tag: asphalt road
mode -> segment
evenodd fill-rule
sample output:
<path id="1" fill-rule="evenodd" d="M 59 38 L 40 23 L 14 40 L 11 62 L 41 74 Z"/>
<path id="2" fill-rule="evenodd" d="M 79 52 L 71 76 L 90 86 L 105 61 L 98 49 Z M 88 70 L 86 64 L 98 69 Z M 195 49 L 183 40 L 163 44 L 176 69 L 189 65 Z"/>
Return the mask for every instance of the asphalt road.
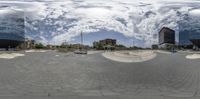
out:
<path id="1" fill-rule="evenodd" d="M 185 58 L 186 53 L 179 53 L 171 54 L 157 53 L 157 57 L 151 60 L 145 62 L 137 63 L 122 63 L 109 60 L 105 58 L 99 53 L 87 55 L 77 55 L 70 53 L 65 53 L 65 54 L 52 51 L 50 51 L 43 53 L 28 53 L 24 56 L 9 60 L 4 59 L 0 59 L 0 99 L 2 97 L 5 99 L 31 99 L 36 97 L 40 99 L 61 99 L 68 97 L 67 99 L 101 99 L 99 98 L 106 99 L 181 99 L 200 99 L 200 60 L 189 60 Z"/>

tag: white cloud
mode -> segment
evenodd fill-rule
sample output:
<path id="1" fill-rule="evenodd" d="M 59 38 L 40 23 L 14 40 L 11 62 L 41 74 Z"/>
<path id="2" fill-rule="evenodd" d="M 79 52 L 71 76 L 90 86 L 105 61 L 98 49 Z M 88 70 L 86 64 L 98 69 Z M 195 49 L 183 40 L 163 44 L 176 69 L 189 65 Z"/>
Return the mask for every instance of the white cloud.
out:
<path id="1" fill-rule="evenodd" d="M 3 3 L 7 3 L 13 9 L 21 9 L 25 11 L 28 18 L 30 22 L 29 27 L 34 29 L 34 33 L 29 36 L 36 37 L 41 37 L 40 39 L 46 42 L 55 42 L 60 43 L 64 40 L 70 41 L 74 37 L 79 35 L 81 31 L 85 33 L 95 32 L 103 29 L 108 30 L 119 32 L 128 37 L 133 37 L 137 39 L 145 41 L 145 46 L 149 46 L 154 43 L 158 43 L 157 37 L 158 31 L 164 26 L 169 27 L 178 31 L 178 26 L 177 22 L 182 19 L 181 18 L 182 15 L 190 13 L 191 14 L 200 15 L 199 7 L 200 2 L 196 0 L 150 0 L 88 0 L 35 0 L 24 0 L 12 1 L 12 2 L 4 0 Z M 179 14 L 181 12 L 181 17 Z"/>
<path id="2" fill-rule="evenodd" d="M 200 16 L 200 9 L 195 9 L 190 11 L 190 15 L 195 16 Z"/>
<path id="3" fill-rule="evenodd" d="M 7 14 L 12 11 L 9 9 L 10 10 L 4 9 L 0 9 L 0 15 L 5 14 Z"/>

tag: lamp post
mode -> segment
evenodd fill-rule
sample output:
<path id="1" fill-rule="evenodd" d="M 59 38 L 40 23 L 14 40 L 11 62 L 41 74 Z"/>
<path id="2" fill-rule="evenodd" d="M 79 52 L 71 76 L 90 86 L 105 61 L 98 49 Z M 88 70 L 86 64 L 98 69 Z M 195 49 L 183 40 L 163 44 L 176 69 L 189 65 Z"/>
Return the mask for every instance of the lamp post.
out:
<path id="1" fill-rule="evenodd" d="M 80 48 L 81 51 L 83 48 L 83 34 L 81 30 L 81 43 L 79 48 Z"/>

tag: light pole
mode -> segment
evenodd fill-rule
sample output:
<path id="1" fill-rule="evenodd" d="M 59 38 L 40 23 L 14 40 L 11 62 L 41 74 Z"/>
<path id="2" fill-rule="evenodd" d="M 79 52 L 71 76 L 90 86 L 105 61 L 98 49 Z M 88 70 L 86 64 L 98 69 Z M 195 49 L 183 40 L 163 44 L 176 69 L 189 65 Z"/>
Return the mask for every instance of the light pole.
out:
<path id="1" fill-rule="evenodd" d="M 84 49 L 83 48 L 83 34 L 81 30 L 81 39 L 80 50 Z"/>
<path id="2" fill-rule="evenodd" d="M 81 31 L 81 45 L 83 45 L 83 35 Z"/>

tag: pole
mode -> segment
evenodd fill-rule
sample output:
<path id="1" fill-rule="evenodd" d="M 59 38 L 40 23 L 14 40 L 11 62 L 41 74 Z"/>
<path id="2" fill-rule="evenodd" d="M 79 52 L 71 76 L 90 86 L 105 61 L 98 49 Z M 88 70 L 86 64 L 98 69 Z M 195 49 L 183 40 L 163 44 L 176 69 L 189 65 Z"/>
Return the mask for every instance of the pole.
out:
<path id="1" fill-rule="evenodd" d="M 83 45 L 83 35 L 81 31 L 81 45 Z"/>
<path id="2" fill-rule="evenodd" d="M 83 47 L 83 35 L 81 30 L 81 43 L 80 48 L 82 51 Z"/>

